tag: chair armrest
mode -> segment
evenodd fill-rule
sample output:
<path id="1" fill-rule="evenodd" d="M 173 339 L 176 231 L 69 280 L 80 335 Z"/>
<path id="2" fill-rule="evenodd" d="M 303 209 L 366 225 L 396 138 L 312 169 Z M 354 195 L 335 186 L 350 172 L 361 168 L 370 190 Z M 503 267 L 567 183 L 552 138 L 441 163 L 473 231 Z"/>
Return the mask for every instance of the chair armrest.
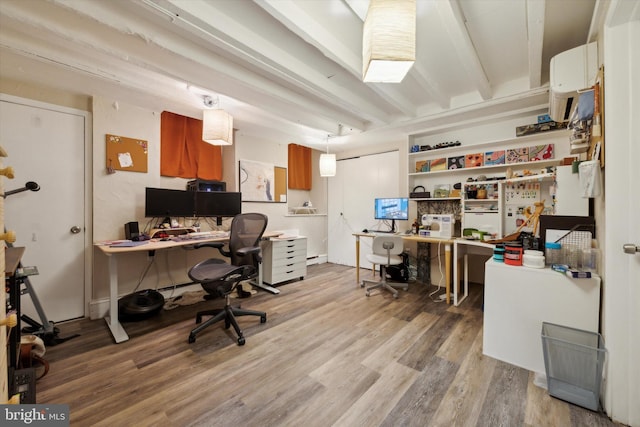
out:
<path id="1" fill-rule="evenodd" d="M 254 247 L 246 247 L 238 249 L 236 252 L 237 255 L 244 256 L 254 254 L 258 254 L 261 252 L 261 248 L 258 246 Z"/>
<path id="2" fill-rule="evenodd" d="M 200 243 L 193 245 L 194 250 L 195 249 L 199 249 L 204 247 L 208 247 L 212 248 L 219 249 L 223 247 L 225 243 L 223 242 L 203 242 L 205 243 Z"/>
<path id="3" fill-rule="evenodd" d="M 216 249 L 224 256 L 227 257 L 231 257 L 231 252 L 227 250 L 224 249 L 226 242 L 203 242 L 205 243 L 200 243 L 193 245 L 194 249 L 198 249 L 204 247 L 208 247 Z"/>

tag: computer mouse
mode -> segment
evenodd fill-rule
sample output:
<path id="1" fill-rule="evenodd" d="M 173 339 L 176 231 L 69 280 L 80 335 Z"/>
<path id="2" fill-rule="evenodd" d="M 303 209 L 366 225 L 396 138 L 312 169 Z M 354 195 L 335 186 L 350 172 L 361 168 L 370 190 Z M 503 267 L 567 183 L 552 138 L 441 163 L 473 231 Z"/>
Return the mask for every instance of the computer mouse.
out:
<path id="1" fill-rule="evenodd" d="M 363 229 L 362 232 L 364 233 L 368 233 L 368 230 L 367 229 Z"/>

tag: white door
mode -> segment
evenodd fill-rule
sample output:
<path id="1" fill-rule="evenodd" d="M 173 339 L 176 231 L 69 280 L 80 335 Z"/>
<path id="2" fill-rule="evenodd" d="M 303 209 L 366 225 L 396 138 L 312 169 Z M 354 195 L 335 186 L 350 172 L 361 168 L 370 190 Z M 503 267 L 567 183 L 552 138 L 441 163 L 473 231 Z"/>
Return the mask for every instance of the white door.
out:
<path id="1" fill-rule="evenodd" d="M 337 161 L 336 176 L 329 178 L 328 193 L 328 261 L 342 265 L 355 266 L 355 241 L 354 232 L 360 232 L 364 229 L 384 229 L 389 226 L 374 219 L 374 198 L 379 197 L 397 197 L 405 195 L 399 192 L 399 151 L 389 152 Z M 371 239 L 361 239 L 361 255 L 370 252 Z M 370 269 L 371 265 L 362 255 L 360 261 L 362 267 Z M 397 228 L 404 229 L 407 224 L 396 224 Z"/>
<path id="2" fill-rule="evenodd" d="M 640 137 L 638 131 L 638 119 L 640 115 L 640 50 L 637 42 L 640 38 L 640 5 L 634 2 L 618 2 L 609 16 L 609 21 L 605 29 L 604 61 L 605 67 L 605 134 L 606 146 L 605 155 L 606 165 L 605 196 L 606 200 L 605 249 L 606 254 L 603 302 L 603 330 L 608 356 L 606 373 L 604 406 L 608 414 L 616 421 L 633 426 L 640 426 L 640 253 L 628 254 L 623 252 L 623 244 L 640 245 L 640 224 L 638 220 L 640 209 L 640 169 L 637 162 L 640 157 Z M 635 19 L 633 12 L 627 8 L 635 8 Z"/>
<path id="3" fill-rule="evenodd" d="M 11 97 L 3 96 L 0 100 L 0 141 L 9 155 L 5 166 L 13 166 L 16 178 L 5 181 L 5 192 L 26 187 L 26 182 L 34 182 L 40 186 L 39 191 L 25 191 L 7 196 L 5 200 L 5 228 L 16 231 L 17 239 L 13 246 L 23 246 L 27 249 L 21 263 L 25 266 L 37 266 L 40 275 L 30 276 L 31 283 L 49 321 L 57 322 L 85 316 L 85 306 L 85 148 L 86 114 Z M 37 321 L 41 322 L 29 296 L 24 295 L 21 300 L 23 313 Z"/>

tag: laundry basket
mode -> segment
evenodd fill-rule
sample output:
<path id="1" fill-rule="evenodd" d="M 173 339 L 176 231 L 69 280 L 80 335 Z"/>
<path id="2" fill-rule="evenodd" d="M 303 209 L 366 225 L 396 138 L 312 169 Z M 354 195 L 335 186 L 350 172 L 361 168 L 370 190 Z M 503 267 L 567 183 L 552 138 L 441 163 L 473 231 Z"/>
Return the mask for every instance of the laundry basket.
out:
<path id="1" fill-rule="evenodd" d="M 595 411 L 599 411 L 599 404 L 602 374 L 606 351 L 602 336 L 598 333 L 586 331 L 550 323 L 542 322 L 542 343 L 548 390 L 550 395 L 588 409 Z"/>

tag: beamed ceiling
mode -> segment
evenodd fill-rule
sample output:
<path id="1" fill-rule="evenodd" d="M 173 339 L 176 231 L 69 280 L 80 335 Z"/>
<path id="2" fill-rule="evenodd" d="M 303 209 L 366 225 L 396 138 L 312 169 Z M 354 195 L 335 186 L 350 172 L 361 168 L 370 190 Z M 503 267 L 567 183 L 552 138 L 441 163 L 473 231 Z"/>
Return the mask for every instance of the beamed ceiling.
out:
<path id="1" fill-rule="evenodd" d="M 491 114 L 543 105 L 548 99 L 549 62 L 553 55 L 594 40 L 605 2 L 600 0 L 417 0 L 417 61 L 401 84 L 362 83 L 362 27 L 369 0 L 356 0 L 0 0 L 0 77 L 22 82 L 31 82 L 84 95 L 96 95 L 158 111 L 166 110 L 201 119 L 204 94 L 213 95 L 234 117 L 238 132 L 324 149 L 329 134 L 335 151 L 384 142 L 387 138 L 419 133 L 466 117 Z"/>

